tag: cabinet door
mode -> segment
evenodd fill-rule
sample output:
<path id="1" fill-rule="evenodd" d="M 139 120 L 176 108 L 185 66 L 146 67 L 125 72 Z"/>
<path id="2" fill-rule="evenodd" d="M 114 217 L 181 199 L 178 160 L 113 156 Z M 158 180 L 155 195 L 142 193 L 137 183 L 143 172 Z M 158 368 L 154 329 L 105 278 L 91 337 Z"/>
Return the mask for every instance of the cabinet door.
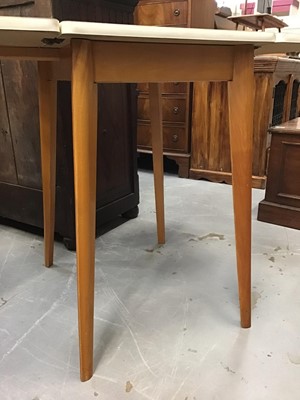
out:
<path id="1" fill-rule="evenodd" d="M 21 61 L 3 60 L 2 65 L 3 76 L 11 133 L 12 141 L 15 155 L 17 176 L 19 185 L 34 188 L 41 188 L 40 157 L 39 125 L 38 112 L 38 101 L 36 75 L 36 64 L 31 62 Z"/>
<path id="2" fill-rule="evenodd" d="M 10 130 L 5 95 L 3 84 L 2 72 L 2 68 L 0 65 L 0 181 L 17 184 L 17 178 L 15 165 L 15 161 Z"/>
<path id="3" fill-rule="evenodd" d="M 0 15 L 14 15 L 18 16 L 45 17 L 51 17 L 52 13 L 51 11 L 52 7 L 51 0 L 1 0 L 0 5 Z"/>
<path id="4" fill-rule="evenodd" d="M 11 143 L 14 151 L 15 161 L 14 160 L 16 175 L 15 182 L 22 186 L 38 189 L 41 188 L 40 157 L 39 127 L 38 112 L 38 101 L 36 75 L 37 77 L 36 63 L 24 61 L 1 60 L 4 94 L 5 101 L 7 106 L 11 137 Z M 51 15 L 50 8 L 51 3 L 50 0 L 2 0 L 0 3 L 0 15 L 17 16 L 42 16 L 46 17 Z M 1 104 L 1 113 L 4 107 Z"/>

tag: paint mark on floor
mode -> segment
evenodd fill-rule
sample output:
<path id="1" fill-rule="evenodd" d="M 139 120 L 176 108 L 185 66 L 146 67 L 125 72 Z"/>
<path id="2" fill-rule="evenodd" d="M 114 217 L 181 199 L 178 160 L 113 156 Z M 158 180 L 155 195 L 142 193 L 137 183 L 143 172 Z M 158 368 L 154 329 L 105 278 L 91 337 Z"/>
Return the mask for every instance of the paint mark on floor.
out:
<path id="1" fill-rule="evenodd" d="M 201 241 L 209 238 L 214 239 L 224 240 L 224 236 L 223 234 L 213 233 L 209 233 L 209 234 L 199 237 L 198 238 L 199 241 Z"/>
<path id="2" fill-rule="evenodd" d="M 126 388 L 125 389 L 126 393 L 129 393 L 133 388 L 133 386 L 131 382 L 129 381 L 127 381 L 126 384 Z"/>
<path id="3" fill-rule="evenodd" d="M 224 365 L 221 361 L 220 363 L 224 369 L 230 373 L 234 374 L 237 373 L 233 370 L 229 368 L 229 366 Z"/>
<path id="4" fill-rule="evenodd" d="M 251 301 L 252 309 L 256 308 L 257 303 L 258 301 L 261 297 L 261 293 L 257 292 L 258 291 L 254 291 L 252 292 Z"/>
<path id="5" fill-rule="evenodd" d="M 196 353 L 199 352 L 195 349 L 193 349 L 189 348 L 188 351 L 194 353 Z"/>
<path id="6" fill-rule="evenodd" d="M 287 353 L 288 358 L 291 363 L 296 365 L 300 365 L 300 355 L 296 355 L 289 353 Z"/>

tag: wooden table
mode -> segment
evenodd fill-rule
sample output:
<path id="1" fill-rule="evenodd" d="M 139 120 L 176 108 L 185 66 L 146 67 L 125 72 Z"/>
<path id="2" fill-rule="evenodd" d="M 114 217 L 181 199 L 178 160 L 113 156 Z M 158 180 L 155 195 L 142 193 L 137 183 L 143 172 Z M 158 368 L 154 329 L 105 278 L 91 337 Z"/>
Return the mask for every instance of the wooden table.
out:
<path id="1" fill-rule="evenodd" d="M 163 165 L 161 100 L 159 82 L 229 81 L 229 112 L 237 261 L 241 322 L 242 327 L 246 328 L 251 326 L 251 180 L 253 112 L 253 60 L 254 48 L 274 41 L 274 33 L 247 32 L 102 24 L 78 22 L 60 22 L 53 20 L 7 19 L 3 16 L 0 20 L 0 57 L 38 60 L 39 86 L 40 123 L 44 203 L 45 249 L 45 265 L 50 266 L 53 261 L 53 252 L 56 134 L 56 90 L 57 80 L 72 80 L 72 100 L 77 255 L 79 331 L 81 380 L 87 380 L 93 375 L 93 319 L 94 297 L 96 158 L 97 118 L 97 82 L 150 82 L 150 104 L 158 235 L 158 241 L 164 243 Z"/>
<path id="2" fill-rule="evenodd" d="M 256 30 L 260 30 L 265 31 L 266 28 L 278 28 L 279 32 L 281 31 L 281 28 L 288 26 L 287 24 L 275 16 L 267 13 L 263 13 L 259 14 L 249 14 L 237 16 L 231 16 L 227 18 L 236 23 L 236 29 L 238 29 L 238 25 L 242 25 L 251 29 Z"/>

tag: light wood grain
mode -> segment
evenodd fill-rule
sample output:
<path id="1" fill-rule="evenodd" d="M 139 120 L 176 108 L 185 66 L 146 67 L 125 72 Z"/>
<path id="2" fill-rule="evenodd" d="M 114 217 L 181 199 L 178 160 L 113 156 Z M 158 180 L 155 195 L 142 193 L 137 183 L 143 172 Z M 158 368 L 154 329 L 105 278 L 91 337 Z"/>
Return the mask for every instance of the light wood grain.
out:
<path id="1" fill-rule="evenodd" d="M 242 327 L 247 328 L 251 326 L 251 187 L 252 153 L 253 117 L 254 72 L 253 63 L 253 47 L 245 46 L 234 49 L 236 50 L 233 75 L 233 80 L 228 85 L 230 138 L 232 171 L 233 196 L 234 210 L 237 265 L 240 304 L 241 324 Z"/>
<path id="2" fill-rule="evenodd" d="M 39 103 L 40 131 L 42 177 L 43 195 L 44 236 L 44 250 L 45 266 L 48 267 L 53 264 L 54 238 L 55 218 L 55 195 L 56 165 L 56 123 L 57 101 L 57 83 L 53 76 L 53 66 L 51 62 L 38 62 L 38 81 Z"/>
<path id="3" fill-rule="evenodd" d="M 95 252 L 95 223 L 96 201 L 96 160 L 97 138 L 97 88 L 94 83 L 92 59 L 92 44 L 87 41 L 75 41 L 72 50 L 72 103 L 73 125 L 74 169 L 75 199 L 76 229 L 77 263 L 79 332 L 80 350 L 80 374 L 82 382 L 87 380 L 93 375 L 93 324 L 94 302 L 94 274 Z"/>
<path id="4" fill-rule="evenodd" d="M 107 42 L 93 42 L 95 58 L 94 68 L 96 81 L 135 83 L 142 82 L 189 82 L 206 80 L 213 81 L 226 81 L 232 79 L 233 52 L 233 47 L 229 46 L 215 46 L 180 44 L 149 43 Z"/>

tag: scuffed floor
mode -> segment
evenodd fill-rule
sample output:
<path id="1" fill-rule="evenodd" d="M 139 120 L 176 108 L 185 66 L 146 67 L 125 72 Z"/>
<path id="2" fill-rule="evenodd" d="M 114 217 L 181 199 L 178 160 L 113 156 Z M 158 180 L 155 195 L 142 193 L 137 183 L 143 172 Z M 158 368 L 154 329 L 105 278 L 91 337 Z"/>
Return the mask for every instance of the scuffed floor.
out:
<path id="1" fill-rule="evenodd" d="M 185 180 L 166 175 L 166 206 L 167 244 L 159 247 L 156 242 L 152 173 L 140 172 L 141 205 L 139 217 L 126 223 L 96 240 L 95 334 L 95 373 L 93 378 L 84 384 L 79 382 L 76 292 L 75 254 L 66 250 L 62 244 L 55 243 L 55 266 L 49 270 L 43 267 L 43 247 L 41 237 L 0 225 L 0 400 L 144 400 L 266 400 L 300 399 L 300 232 L 256 221 L 258 203 L 264 196 L 264 191 L 253 190 L 253 281 L 252 285 L 253 323 L 251 330 L 240 329 L 235 263 L 233 217 L 230 186 L 202 181 Z"/>

